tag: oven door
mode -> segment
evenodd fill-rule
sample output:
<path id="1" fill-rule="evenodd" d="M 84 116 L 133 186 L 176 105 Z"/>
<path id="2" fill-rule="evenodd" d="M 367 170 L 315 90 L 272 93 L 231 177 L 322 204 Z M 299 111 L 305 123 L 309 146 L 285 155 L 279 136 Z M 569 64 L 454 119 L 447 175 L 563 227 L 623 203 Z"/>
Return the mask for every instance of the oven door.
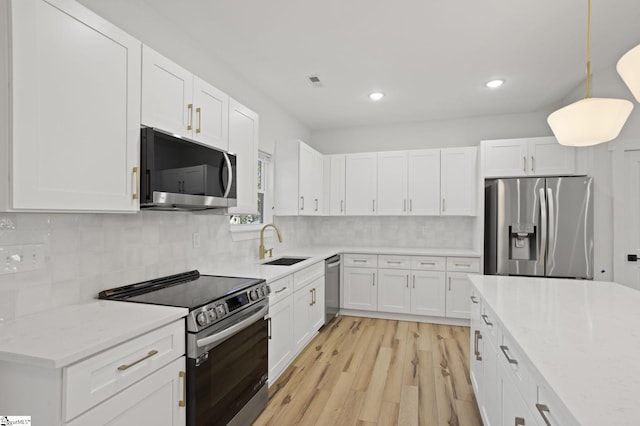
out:
<path id="1" fill-rule="evenodd" d="M 199 333 L 188 336 L 189 341 L 187 365 L 187 424 L 190 426 L 240 424 L 250 424 L 265 406 L 268 398 L 267 388 L 268 368 L 268 325 L 265 317 L 268 313 L 268 299 L 249 307 L 243 314 L 234 315 L 229 322 L 210 331 L 206 329 Z"/>

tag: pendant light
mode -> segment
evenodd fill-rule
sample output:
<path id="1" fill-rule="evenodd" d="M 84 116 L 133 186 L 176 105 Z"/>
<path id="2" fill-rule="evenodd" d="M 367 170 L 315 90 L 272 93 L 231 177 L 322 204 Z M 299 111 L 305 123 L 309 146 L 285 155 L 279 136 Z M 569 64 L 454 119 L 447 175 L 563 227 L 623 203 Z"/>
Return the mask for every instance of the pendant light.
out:
<path id="1" fill-rule="evenodd" d="M 590 50 L 591 8 L 591 1 L 588 0 L 587 51 L 586 95 L 584 99 L 573 103 L 554 112 L 548 117 L 547 121 L 558 141 L 561 145 L 578 146 L 589 146 L 609 141 L 617 137 L 633 109 L 633 105 L 629 100 L 608 98 L 590 98 L 591 73 Z"/>
<path id="2" fill-rule="evenodd" d="M 640 102 L 640 44 L 626 53 L 618 62 L 616 67 L 619 74 L 634 96 L 637 101 Z"/>

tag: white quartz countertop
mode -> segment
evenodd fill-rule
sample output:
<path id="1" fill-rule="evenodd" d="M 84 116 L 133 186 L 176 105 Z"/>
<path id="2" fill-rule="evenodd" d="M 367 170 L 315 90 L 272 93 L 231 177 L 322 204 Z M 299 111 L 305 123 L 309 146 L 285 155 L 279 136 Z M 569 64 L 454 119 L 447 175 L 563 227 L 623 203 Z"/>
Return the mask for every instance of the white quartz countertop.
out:
<path id="1" fill-rule="evenodd" d="M 127 303 L 112 301 L 93 301 L 86 303 L 66 306 L 22 317 L 9 321 L 0 323 L 0 360 L 20 363 L 43 367 L 60 368 L 169 323 L 187 315 L 188 309 L 135 303 Z"/>
<path id="2" fill-rule="evenodd" d="M 401 255 L 422 256 L 480 257 L 480 253 L 469 250 L 449 249 L 398 248 L 375 247 L 339 246 L 315 246 L 313 247 L 303 247 L 280 253 L 276 251 L 272 259 L 268 258 L 261 262 L 257 259 L 253 262 L 232 264 L 200 270 L 201 274 L 235 276 L 261 278 L 271 282 L 324 260 L 334 255 L 347 253 Z M 290 266 L 263 265 L 262 263 L 282 257 L 309 257 L 305 260 Z"/>
<path id="3" fill-rule="evenodd" d="M 640 414 L 638 399 L 640 392 L 640 292 L 612 282 L 470 275 L 473 284 L 529 359 L 531 363 L 581 425 L 638 425 Z"/>

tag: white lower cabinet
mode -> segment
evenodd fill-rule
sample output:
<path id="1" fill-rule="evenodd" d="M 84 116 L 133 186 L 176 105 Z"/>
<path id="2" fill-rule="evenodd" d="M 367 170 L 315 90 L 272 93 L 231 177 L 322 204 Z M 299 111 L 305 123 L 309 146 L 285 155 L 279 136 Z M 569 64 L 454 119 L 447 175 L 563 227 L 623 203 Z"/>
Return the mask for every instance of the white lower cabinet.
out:
<path id="1" fill-rule="evenodd" d="M 470 306 L 469 302 L 470 286 L 471 286 L 466 273 L 454 272 L 447 272 L 446 314 L 446 316 L 452 318 L 470 318 Z"/>
<path id="2" fill-rule="evenodd" d="M 64 424 L 68 426 L 87 426 L 104 425 L 121 426 L 151 424 L 161 426 L 178 426 L 186 424 L 185 416 L 186 408 L 185 357 L 181 357 L 96 407 L 72 421 Z"/>
<path id="3" fill-rule="evenodd" d="M 376 286 L 376 275 L 377 269 L 367 268 L 344 267 L 343 272 L 343 294 L 342 307 L 346 309 L 353 309 L 371 311 L 378 311 L 378 294 Z"/>
<path id="4" fill-rule="evenodd" d="M 406 313 L 410 312 L 411 298 L 410 279 L 411 271 L 399 269 L 378 269 L 378 311 L 391 312 Z"/>
<path id="5" fill-rule="evenodd" d="M 270 384 L 274 383 L 290 363 L 293 355 L 293 299 L 289 289 L 289 294 L 281 300 L 269 307 L 269 342 L 268 357 L 269 373 L 268 375 Z"/>
<path id="6" fill-rule="evenodd" d="M 294 323 L 293 327 L 294 345 L 294 353 L 299 353 L 314 336 L 317 331 L 324 323 L 324 275 L 323 275 L 301 289 L 297 290 L 294 294 Z"/>
<path id="7" fill-rule="evenodd" d="M 499 398 L 499 413 L 497 425 L 508 426 L 512 425 L 517 426 L 526 426 L 534 424 L 534 420 L 528 410 L 526 402 L 520 394 L 512 380 L 511 375 L 507 368 L 501 365 L 498 368 L 498 381 L 497 379 Z"/>
<path id="8" fill-rule="evenodd" d="M 418 315 L 441 316 L 445 316 L 445 272 L 437 271 L 412 271 L 411 296 L 411 313 Z"/>

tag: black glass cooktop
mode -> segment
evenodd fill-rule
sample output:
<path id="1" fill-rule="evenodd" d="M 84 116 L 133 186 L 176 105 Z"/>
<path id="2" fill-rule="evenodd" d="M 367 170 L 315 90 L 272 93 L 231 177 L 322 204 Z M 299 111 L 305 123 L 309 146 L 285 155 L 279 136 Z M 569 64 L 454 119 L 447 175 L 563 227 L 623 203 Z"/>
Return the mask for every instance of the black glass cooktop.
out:
<path id="1" fill-rule="evenodd" d="M 187 308 L 191 310 L 229 295 L 239 292 L 243 289 L 264 281 L 260 279 L 204 275 L 200 275 L 198 271 L 189 272 L 130 285 L 100 292 L 99 298 L 104 299 L 125 301 Z"/>

